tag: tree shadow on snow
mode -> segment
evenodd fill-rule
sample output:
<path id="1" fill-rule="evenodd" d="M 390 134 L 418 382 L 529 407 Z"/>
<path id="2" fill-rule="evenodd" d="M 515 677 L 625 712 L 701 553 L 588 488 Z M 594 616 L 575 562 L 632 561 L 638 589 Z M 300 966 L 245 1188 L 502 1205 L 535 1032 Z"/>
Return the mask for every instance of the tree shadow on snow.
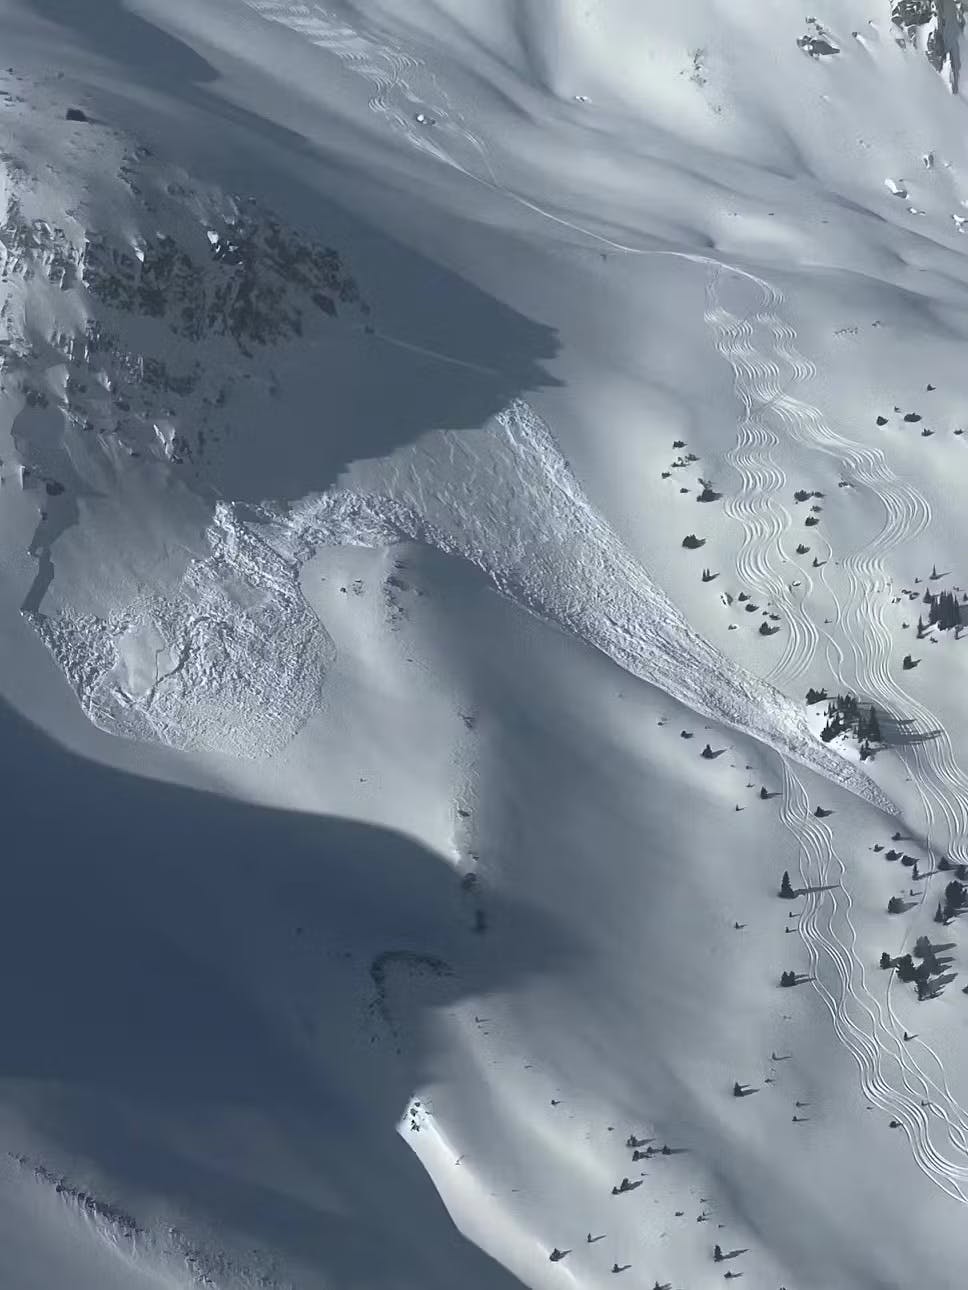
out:
<path id="1" fill-rule="evenodd" d="M 0 912 L 0 1070 L 5 1098 L 47 1142 L 49 1168 L 80 1158 L 96 1167 L 112 1201 L 124 1200 L 142 1220 L 134 1196 L 164 1196 L 174 1207 L 318 1272 L 321 1284 L 450 1290 L 453 1285 L 511 1287 L 519 1283 L 458 1234 L 428 1176 L 395 1128 L 411 1097 L 434 1070 L 428 1014 L 557 966 L 576 949 L 532 910 L 490 896 L 487 934 L 475 935 L 457 878 L 445 863 L 402 834 L 339 819 L 267 809 L 118 772 L 70 754 L 5 707 L 0 709 L 0 749 L 7 806 L 4 897 Z M 388 951 L 398 959 L 380 1001 L 373 961 Z M 419 971 L 422 963 L 446 965 L 442 972 Z"/>
<path id="2" fill-rule="evenodd" d="M 915 722 L 913 718 L 896 718 L 886 714 L 880 714 L 878 718 L 883 742 L 889 747 L 900 746 L 907 746 L 930 742 L 937 739 L 943 731 L 939 730 L 920 732 L 915 729 Z"/>

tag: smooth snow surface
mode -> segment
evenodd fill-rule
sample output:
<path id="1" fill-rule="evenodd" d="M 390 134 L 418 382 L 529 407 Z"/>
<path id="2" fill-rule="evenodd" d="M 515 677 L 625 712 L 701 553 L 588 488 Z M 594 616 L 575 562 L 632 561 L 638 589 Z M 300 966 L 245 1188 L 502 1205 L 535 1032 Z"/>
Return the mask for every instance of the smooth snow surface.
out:
<path id="1" fill-rule="evenodd" d="M 968 893 L 968 529 L 962 491 L 968 476 L 968 103 L 961 73 L 966 17 L 961 0 L 825 0 L 809 14 L 750 0 L 0 0 L 0 612 L 6 865 L 1 929 L 0 1286 L 18 1290 L 483 1290 L 707 1289 L 741 1276 L 748 1290 L 964 1290 L 968 1246 L 968 1007 L 961 893 Z M 836 696 L 856 698 L 855 731 L 830 728 Z"/>

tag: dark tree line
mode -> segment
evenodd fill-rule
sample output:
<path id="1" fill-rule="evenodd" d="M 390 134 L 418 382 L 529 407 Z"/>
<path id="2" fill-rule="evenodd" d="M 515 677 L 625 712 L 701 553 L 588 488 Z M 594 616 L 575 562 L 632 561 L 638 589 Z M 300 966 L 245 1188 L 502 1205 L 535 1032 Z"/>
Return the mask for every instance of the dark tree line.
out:
<path id="1" fill-rule="evenodd" d="M 928 626 L 924 624 L 923 617 L 919 617 L 918 626 L 918 634 L 920 638 L 930 626 L 938 626 L 942 631 L 953 627 L 957 628 L 961 626 L 961 607 L 953 592 L 943 591 L 935 594 L 926 589 L 922 602 L 928 606 Z"/>
<path id="2" fill-rule="evenodd" d="M 944 896 L 937 906 L 934 920 L 939 923 L 946 923 L 968 905 L 968 887 L 958 880 L 953 880 L 946 885 Z"/>
<path id="3" fill-rule="evenodd" d="M 836 695 L 828 704 L 825 725 L 821 733 L 821 739 L 825 742 L 829 742 L 840 734 L 851 733 L 864 744 L 879 743 L 883 742 L 877 714 L 873 705 L 863 709 L 854 695 Z M 823 693 L 811 690 L 807 696 L 818 696 Z"/>
<path id="4" fill-rule="evenodd" d="M 912 952 L 893 958 L 886 951 L 881 955 L 880 964 L 882 969 L 895 968 L 899 982 L 914 983 L 919 1002 L 937 996 L 943 983 L 935 978 L 941 977 L 944 971 L 944 964 L 938 957 L 928 938 L 922 935 L 918 939 Z"/>

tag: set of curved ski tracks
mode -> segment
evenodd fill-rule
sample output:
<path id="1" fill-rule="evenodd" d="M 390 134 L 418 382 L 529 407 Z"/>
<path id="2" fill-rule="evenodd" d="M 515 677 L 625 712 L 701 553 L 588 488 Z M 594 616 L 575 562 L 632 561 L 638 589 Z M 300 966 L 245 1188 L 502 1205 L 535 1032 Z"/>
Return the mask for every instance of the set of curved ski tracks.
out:
<path id="1" fill-rule="evenodd" d="M 926 498 L 892 472 L 882 453 L 833 432 L 818 409 L 798 399 L 792 391 L 816 376 L 816 367 L 796 350 L 796 332 L 782 317 L 783 294 L 763 279 L 698 254 L 656 251 L 624 244 L 551 212 L 497 183 L 484 143 L 463 124 L 422 62 L 334 19 L 322 9 L 279 0 L 245 0 L 263 16 L 300 31 L 371 84 L 370 107 L 415 148 L 546 219 L 612 249 L 634 255 L 670 255 L 707 267 L 706 317 L 721 356 L 730 364 L 741 409 L 736 444 L 726 456 L 740 477 L 740 491 L 726 503 L 726 511 L 744 530 L 737 571 L 740 579 L 782 615 L 787 632 L 784 650 L 768 678 L 783 687 L 801 679 L 822 647 L 837 685 L 896 715 L 913 718 L 921 732 L 938 731 L 936 737 L 901 751 L 923 805 L 926 844 L 968 863 L 968 784 L 941 723 L 898 684 L 889 667 L 895 651 L 885 616 L 889 585 L 884 561 L 897 545 L 925 530 L 932 516 Z M 788 761 L 784 758 L 782 821 L 798 841 L 802 884 L 819 889 L 806 895 L 799 925 L 818 993 L 830 1013 L 836 1034 L 857 1062 L 864 1094 L 903 1126 L 918 1167 L 951 1197 L 968 1204 L 968 1117 L 949 1088 L 940 1059 L 924 1042 L 904 1043 L 888 990 L 882 1005 L 868 987 L 852 918 L 846 866 L 835 849 L 831 829 L 811 814 L 805 788 Z M 789 481 L 773 454 L 781 438 L 836 459 L 846 483 L 869 491 L 882 505 L 885 518 L 878 535 L 841 561 L 848 592 L 842 601 L 828 581 L 830 546 L 815 528 L 812 543 L 822 542 L 826 562 L 817 570 L 793 562 L 792 516 L 782 497 Z M 758 302 L 746 317 L 737 317 L 722 305 L 720 291 L 726 274 L 743 280 L 757 292 Z M 441 140 L 460 141 L 485 168 L 486 175 L 465 166 L 416 121 L 418 109 L 439 119 Z M 848 642 L 849 658 L 830 631 L 819 627 L 805 605 L 816 603 L 817 594 L 827 595 L 839 636 Z M 943 1128 L 946 1149 L 934 1146 L 932 1128 Z M 408 81 L 425 80 L 424 97 L 417 96 Z M 794 568 L 799 588 L 787 582 Z"/>
<path id="2" fill-rule="evenodd" d="M 731 366 L 741 410 L 736 446 L 726 455 L 740 476 L 740 490 L 726 509 L 744 528 L 737 573 L 751 590 L 770 599 L 790 629 L 787 647 L 770 676 L 782 687 L 799 680 L 820 645 L 821 631 L 807 614 L 806 603 L 825 593 L 831 612 L 823 633 L 827 662 L 838 686 L 893 715 L 912 719 L 917 730 L 934 736 L 900 749 L 923 806 L 925 841 L 930 853 L 968 862 L 968 780 L 956 762 L 947 732 L 933 714 L 897 684 L 890 667 L 897 654 L 886 617 L 890 586 L 884 561 L 898 545 L 921 534 L 932 520 L 928 500 L 891 470 L 882 452 L 848 439 L 831 428 L 818 409 L 798 399 L 792 391 L 817 375 L 815 366 L 796 350 L 796 332 L 778 316 L 783 297 L 773 286 L 745 272 L 739 273 L 758 293 L 760 303 L 749 316 L 738 318 L 723 307 L 719 295 L 723 274 L 738 272 L 716 266 L 708 274 L 706 317 L 720 353 Z M 835 848 L 831 829 L 810 813 L 805 789 L 791 765 L 784 760 L 783 823 L 798 840 L 803 885 L 809 888 L 799 926 L 819 995 L 830 1012 L 837 1035 L 856 1061 L 866 1098 L 890 1113 L 906 1131 L 917 1166 L 950 1196 L 968 1204 L 968 1115 L 949 1088 L 939 1056 L 922 1040 L 906 1044 L 891 1001 L 892 975 L 882 1004 L 869 990 L 852 917 L 847 868 Z M 788 480 L 772 454 L 781 439 L 835 459 L 846 484 L 869 491 L 883 507 L 884 519 L 878 534 L 840 562 L 847 589 L 842 600 L 828 581 L 830 549 L 824 540 L 826 560 L 814 574 L 790 560 L 792 516 L 779 497 Z M 795 567 L 803 594 L 796 596 L 784 573 Z M 935 1147 L 931 1133 L 943 1129 L 945 1145 Z M 753 342 L 764 334 L 770 338 L 765 354 Z M 835 637 L 848 642 L 846 653 Z"/>
<path id="3" fill-rule="evenodd" d="M 321 5 L 308 5 L 291 0 L 244 0 L 260 16 L 297 32 L 316 46 L 334 55 L 349 71 L 363 78 L 370 87 L 369 107 L 394 131 L 402 133 L 412 147 L 480 182 L 479 177 L 459 163 L 434 137 L 438 135 L 449 142 L 465 145 L 486 168 L 493 182 L 493 174 L 483 141 L 466 128 L 430 69 L 418 58 L 372 33 L 331 16 Z"/>

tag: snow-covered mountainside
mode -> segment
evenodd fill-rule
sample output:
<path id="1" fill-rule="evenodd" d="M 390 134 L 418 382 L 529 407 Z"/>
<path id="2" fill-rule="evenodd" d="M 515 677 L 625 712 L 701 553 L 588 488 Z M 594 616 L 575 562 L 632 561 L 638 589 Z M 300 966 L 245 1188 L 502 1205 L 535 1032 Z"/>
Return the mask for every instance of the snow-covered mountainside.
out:
<path id="1" fill-rule="evenodd" d="M 968 1249 L 968 542 L 961 484 L 968 480 L 968 113 L 962 0 L 827 0 L 809 13 L 744 0 L 97 0 L 0 0 L 0 593 L 6 829 L 0 958 L 0 1285 L 26 1289 L 428 1290 L 631 1286 L 702 1290 L 742 1276 L 748 1290 L 962 1290 Z"/>

